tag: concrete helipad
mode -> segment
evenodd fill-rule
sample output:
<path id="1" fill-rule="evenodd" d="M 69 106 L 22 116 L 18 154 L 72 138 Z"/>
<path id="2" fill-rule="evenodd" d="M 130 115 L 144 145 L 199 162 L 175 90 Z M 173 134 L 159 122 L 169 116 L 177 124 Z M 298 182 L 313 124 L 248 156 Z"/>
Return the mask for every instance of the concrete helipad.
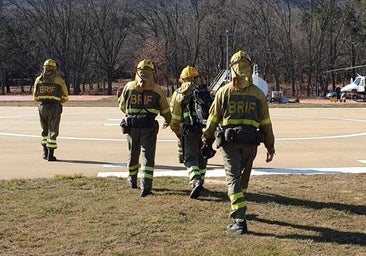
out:
<path id="1" fill-rule="evenodd" d="M 51 177 L 58 175 L 70 175 L 79 174 L 92 177 L 114 176 L 127 177 L 126 164 L 128 152 L 125 136 L 121 134 L 119 125 L 122 115 L 118 108 L 100 107 L 66 107 L 62 115 L 58 148 L 55 154 L 58 158 L 58 162 L 47 162 L 41 158 L 40 129 L 37 107 L 0 107 L 0 179 Z M 265 148 L 261 144 L 254 166 L 254 174 L 317 174 L 351 172 L 361 173 L 366 171 L 366 108 L 274 108 L 270 110 L 276 138 L 276 147 L 277 153 L 272 163 L 265 163 Z M 185 169 L 177 160 L 176 148 L 177 144 L 174 134 L 168 129 L 160 129 L 158 139 L 155 176 L 168 175 L 187 176 Z M 223 176 L 222 157 L 219 151 L 214 158 L 209 161 L 207 176 Z"/>

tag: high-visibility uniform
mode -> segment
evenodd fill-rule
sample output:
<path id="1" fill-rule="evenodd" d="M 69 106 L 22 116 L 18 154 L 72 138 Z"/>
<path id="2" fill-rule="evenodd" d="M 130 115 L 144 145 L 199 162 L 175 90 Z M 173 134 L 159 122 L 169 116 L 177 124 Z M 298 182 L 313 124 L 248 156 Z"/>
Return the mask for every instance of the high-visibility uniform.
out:
<path id="1" fill-rule="evenodd" d="M 60 76 L 56 75 L 45 78 L 42 74 L 36 78 L 34 83 L 33 96 L 34 100 L 41 103 L 38 108 L 42 130 L 41 135 L 42 137 L 41 144 L 46 147 L 50 149 L 57 149 L 57 143 L 56 139 L 59 134 L 59 127 L 62 110 L 62 103 L 68 101 L 68 91 L 64 80 Z"/>
<path id="2" fill-rule="evenodd" d="M 190 110 L 189 103 L 193 91 L 196 85 L 194 82 L 184 82 L 173 94 L 171 98 L 170 104 L 172 115 L 172 120 L 170 126 L 180 140 L 184 156 L 184 164 L 187 169 L 189 174 L 190 184 L 193 186 L 196 182 L 204 180 L 207 166 L 207 159 L 202 158 L 201 150 L 202 144 L 202 125 L 197 122 L 193 122 L 196 117 L 197 119 L 197 112 L 193 109 Z"/>
<path id="3" fill-rule="evenodd" d="M 224 131 L 230 128 L 239 127 L 243 129 L 255 130 L 259 128 L 263 134 L 264 140 L 263 142 L 269 153 L 274 153 L 274 137 L 266 98 L 259 88 L 252 84 L 243 88 L 234 87 L 233 81 L 218 90 L 210 110 L 210 115 L 207 124 L 206 129 L 204 129 L 203 138 L 208 139 L 213 138 L 217 127 L 220 124 Z M 245 196 L 248 186 L 252 165 L 257 153 L 257 145 L 248 145 L 244 143 L 236 142 L 224 142 L 221 147 L 221 151 L 223 155 L 225 169 L 228 189 L 228 193 L 231 203 L 231 209 L 230 216 L 237 222 L 245 221 L 245 216 L 247 208 L 246 203 Z"/>
<path id="4" fill-rule="evenodd" d="M 129 150 L 129 158 L 127 164 L 129 175 L 134 182 L 136 182 L 139 170 L 141 170 L 142 174 L 141 186 L 143 190 L 151 191 L 152 186 L 155 162 L 156 141 L 159 125 L 155 119 L 158 114 L 164 117 L 166 123 L 170 123 L 171 119 L 171 115 L 168 102 L 164 92 L 160 86 L 154 83 L 148 84 L 141 87 L 137 81 L 132 81 L 126 84 L 119 99 L 119 108 L 127 115 L 127 120 L 132 120 L 129 125 L 130 131 L 127 135 L 128 146 Z M 140 151 L 142 151 L 142 158 L 141 165 L 139 159 L 140 155 Z"/>

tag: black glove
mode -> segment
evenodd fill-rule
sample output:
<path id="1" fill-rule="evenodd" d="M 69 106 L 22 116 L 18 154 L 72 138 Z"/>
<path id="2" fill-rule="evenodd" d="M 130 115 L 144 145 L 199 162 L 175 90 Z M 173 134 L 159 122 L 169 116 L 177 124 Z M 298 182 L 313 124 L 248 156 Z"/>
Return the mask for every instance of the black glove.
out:
<path id="1" fill-rule="evenodd" d="M 209 159 L 215 156 L 216 152 L 217 151 L 212 148 L 213 141 L 214 143 L 214 138 L 211 138 L 203 140 L 203 144 L 201 148 L 201 154 L 203 158 L 208 159 Z"/>
<path id="2" fill-rule="evenodd" d="M 122 119 L 121 124 L 120 122 L 121 129 L 123 134 L 128 134 L 130 132 L 130 128 L 127 123 L 126 119 Z"/>

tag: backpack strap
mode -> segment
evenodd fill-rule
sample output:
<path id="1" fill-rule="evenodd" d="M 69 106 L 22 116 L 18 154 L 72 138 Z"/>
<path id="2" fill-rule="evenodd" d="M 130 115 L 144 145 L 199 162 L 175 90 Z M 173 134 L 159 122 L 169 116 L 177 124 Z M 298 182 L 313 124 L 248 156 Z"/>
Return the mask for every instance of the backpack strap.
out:
<path id="1" fill-rule="evenodd" d="M 192 95 L 188 96 L 184 96 L 182 97 L 182 101 L 180 102 L 182 110 L 189 104 L 192 98 Z"/>
<path id="2" fill-rule="evenodd" d="M 194 98 L 193 93 L 189 95 L 184 95 L 178 90 L 176 90 L 177 93 L 182 95 L 182 99 L 180 103 L 182 111 L 188 106 L 189 111 L 189 115 L 190 121 L 188 124 L 192 126 L 195 124 L 193 116 L 194 116 L 193 111 L 194 113 Z"/>
<path id="3" fill-rule="evenodd" d="M 192 126 L 197 123 L 193 117 L 194 116 L 195 106 L 194 108 L 195 103 L 194 94 L 194 90 L 193 93 L 190 97 L 189 102 L 189 111 L 190 123 Z"/>

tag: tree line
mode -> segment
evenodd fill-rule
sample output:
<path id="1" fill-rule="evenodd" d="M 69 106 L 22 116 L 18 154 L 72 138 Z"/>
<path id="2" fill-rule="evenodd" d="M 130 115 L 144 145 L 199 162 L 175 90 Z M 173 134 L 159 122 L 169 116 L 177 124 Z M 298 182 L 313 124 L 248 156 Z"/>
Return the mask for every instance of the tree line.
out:
<path id="1" fill-rule="evenodd" d="M 244 0 L 0 0 L 0 78 L 1 94 L 8 94 L 11 83 L 30 84 L 40 72 L 44 59 L 53 58 L 58 62 L 70 92 L 75 95 L 83 91 L 86 85 L 106 83 L 106 94 L 112 94 L 112 82 L 122 78 L 133 79 L 137 63 L 144 58 L 151 59 L 156 67 L 156 78 L 158 83 L 166 87 L 169 95 L 178 84 L 177 78 L 184 67 L 190 65 L 198 68 L 204 83 L 210 83 L 220 71 L 227 68 L 227 63 L 233 53 L 239 50 L 245 50 L 258 66 L 261 77 L 268 81 L 272 90 L 281 90 L 284 84 L 290 85 L 289 95 L 323 96 L 328 90 L 334 90 L 336 86 L 344 80 L 355 76 L 356 69 L 342 72 L 324 72 L 333 69 L 366 64 L 366 23 L 365 19 L 366 0 L 350 0 L 346 1 L 326 0 L 262 0 L 258 1 Z"/>

